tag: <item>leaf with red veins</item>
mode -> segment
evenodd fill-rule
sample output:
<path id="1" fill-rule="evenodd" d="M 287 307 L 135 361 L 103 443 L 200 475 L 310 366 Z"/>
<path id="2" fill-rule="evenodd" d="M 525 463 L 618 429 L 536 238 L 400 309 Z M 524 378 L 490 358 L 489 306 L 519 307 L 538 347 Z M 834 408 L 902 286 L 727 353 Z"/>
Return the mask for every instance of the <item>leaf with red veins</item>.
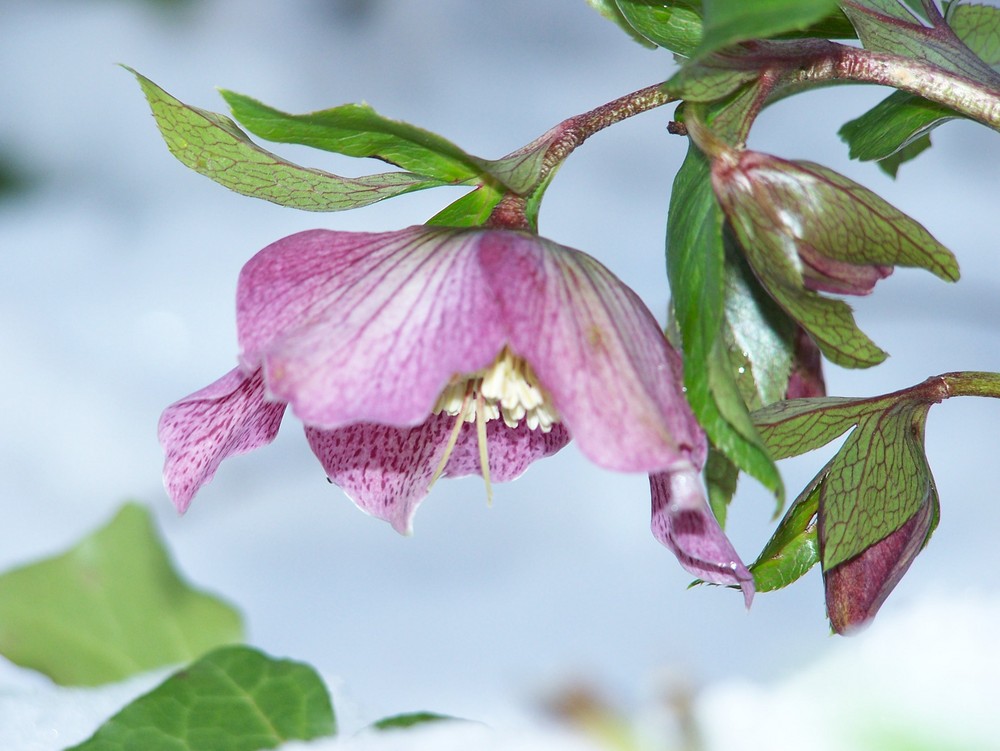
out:
<path id="1" fill-rule="evenodd" d="M 712 162 L 712 183 L 717 197 L 753 271 L 777 303 L 812 336 L 828 359 L 846 367 L 867 367 L 881 362 L 887 355 L 856 327 L 850 308 L 844 302 L 819 296 L 814 290 L 819 289 L 864 295 L 896 265 L 924 268 L 946 280 L 955 281 L 959 274 L 954 256 L 917 223 L 862 186 L 822 166 L 807 162 L 794 162 L 753 151 L 728 151 Z"/>

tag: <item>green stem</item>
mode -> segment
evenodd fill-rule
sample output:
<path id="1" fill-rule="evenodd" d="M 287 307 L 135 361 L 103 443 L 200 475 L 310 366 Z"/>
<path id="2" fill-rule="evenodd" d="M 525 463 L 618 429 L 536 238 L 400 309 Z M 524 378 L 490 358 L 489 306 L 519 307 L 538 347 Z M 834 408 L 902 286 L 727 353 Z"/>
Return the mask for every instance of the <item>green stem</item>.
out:
<path id="1" fill-rule="evenodd" d="M 944 384 L 947 389 L 947 398 L 954 396 L 974 396 L 1000 398 L 1000 373 L 973 371 L 965 371 L 942 374 L 938 377 Z"/>

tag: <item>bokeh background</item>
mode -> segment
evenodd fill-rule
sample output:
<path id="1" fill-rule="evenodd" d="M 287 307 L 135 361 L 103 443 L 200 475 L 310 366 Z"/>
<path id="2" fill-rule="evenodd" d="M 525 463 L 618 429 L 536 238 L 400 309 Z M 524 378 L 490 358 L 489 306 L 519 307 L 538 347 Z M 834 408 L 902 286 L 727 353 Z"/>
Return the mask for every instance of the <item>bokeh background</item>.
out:
<path id="1" fill-rule="evenodd" d="M 836 651 L 856 649 L 830 636 L 816 572 L 785 591 L 758 596 L 747 614 L 737 593 L 715 588 L 686 589 L 690 578 L 650 534 L 647 478 L 606 472 L 589 464 L 570 446 L 513 483 L 497 486 L 491 508 L 478 479 L 442 481 L 419 510 L 411 539 L 360 513 L 324 476 L 291 413 L 271 447 L 228 461 L 180 519 L 162 490 L 156 424 L 161 408 L 224 374 L 235 363 L 234 290 L 241 264 L 274 239 L 311 227 L 387 231 L 423 221 L 459 194 L 449 189 L 425 191 L 345 214 L 308 214 L 239 196 L 182 167 L 165 149 L 136 82 L 114 63 L 129 64 L 187 103 L 221 112 L 216 86 L 237 90 L 294 113 L 365 100 L 383 114 L 426 127 L 485 157 L 499 157 L 564 119 L 671 74 L 670 54 L 641 48 L 579 0 L 468 2 L 461 0 L 186 0 L 0 0 L 0 354 L 0 570 L 57 552 L 106 521 L 125 499 L 139 499 L 153 510 L 180 569 L 197 584 L 222 594 L 243 609 L 253 645 L 309 662 L 334 681 L 360 719 L 421 708 L 501 724 L 568 686 L 590 684 L 627 709 L 669 690 L 748 681 L 769 685 Z M 831 394 L 868 395 L 901 388 L 950 369 L 1000 370 L 1000 274 L 997 215 L 998 135 L 968 122 L 951 123 L 934 132 L 934 147 L 890 180 L 872 165 L 850 162 L 835 131 L 886 94 L 873 87 L 843 87 L 792 98 L 765 111 L 752 132 L 750 146 L 786 157 L 817 160 L 867 185 L 919 220 L 958 255 L 964 279 L 950 286 L 925 273 L 901 269 L 855 306 L 860 324 L 893 357 L 872 371 L 826 370 Z M 671 108 L 662 108 L 597 135 L 568 160 L 550 188 L 541 216 L 542 234 L 593 254 L 635 288 L 662 321 L 669 303 L 662 252 L 669 187 L 687 144 L 666 132 Z M 961 644 L 970 624 L 939 603 L 995 601 L 999 403 L 965 398 L 933 408 L 927 430 L 928 451 L 942 501 L 942 525 L 883 610 L 887 629 L 894 613 L 920 606 L 921 618 L 941 617 L 941 637 Z M 746 561 L 752 560 L 770 534 L 774 500 L 746 479 L 731 512 L 730 533 Z M 378 170 L 381 166 L 294 147 L 275 147 L 285 157 L 346 175 Z M 822 451 L 781 465 L 792 498 L 830 454 Z M 888 669 L 904 687 L 924 664 L 903 649 Z M 0 687 L 36 680 L 0 660 Z M 942 668 L 940 691 L 959 678 Z M 849 644 L 863 644 L 882 624 Z"/>

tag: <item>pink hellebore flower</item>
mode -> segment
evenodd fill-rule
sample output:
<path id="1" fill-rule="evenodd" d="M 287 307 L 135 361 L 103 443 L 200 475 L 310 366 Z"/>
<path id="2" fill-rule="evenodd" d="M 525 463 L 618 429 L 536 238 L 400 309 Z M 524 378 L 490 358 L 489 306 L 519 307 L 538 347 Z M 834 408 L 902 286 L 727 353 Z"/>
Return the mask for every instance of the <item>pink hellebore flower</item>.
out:
<path id="1" fill-rule="evenodd" d="M 582 453 L 601 467 L 650 474 L 653 499 L 653 532 L 691 572 L 708 581 L 741 586 L 749 605 L 753 581 L 707 506 L 699 477 L 707 445 L 679 387 L 681 362 L 638 297 L 592 257 L 528 233 L 503 229 L 450 229 L 419 226 L 388 233 L 304 232 L 279 240 L 256 255 L 242 270 L 236 295 L 240 365 L 214 383 L 165 409 L 158 432 L 166 453 L 165 486 L 181 513 L 226 457 L 248 452 L 273 440 L 287 405 L 305 425 L 308 442 L 329 476 L 366 512 L 390 522 L 399 532 L 410 532 L 412 514 L 437 477 L 481 474 L 488 482 L 516 479 L 536 459 L 555 453 L 574 437 Z"/>

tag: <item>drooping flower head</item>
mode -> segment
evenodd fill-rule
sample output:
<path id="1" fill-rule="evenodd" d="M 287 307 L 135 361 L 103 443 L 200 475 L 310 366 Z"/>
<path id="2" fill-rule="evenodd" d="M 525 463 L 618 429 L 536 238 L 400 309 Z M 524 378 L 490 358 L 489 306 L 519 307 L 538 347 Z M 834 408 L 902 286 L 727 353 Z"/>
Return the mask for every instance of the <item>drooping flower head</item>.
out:
<path id="1" fill-rule="evenodd" d="M 160 438 L 166 450 L 165 484 L 178 509 L 184 511 L 199 488 L 211 479 L 223 459 L 273 441 L 287 405 L 305 425 L 308 441 L 330 478 L 364 510 L 408 533 L 415 509 L 438 476 L 482 475 L 488 482 L 515 479 L 536 459 L 557 452 L 572 437 L 587 458 L 608 469 L 651 474 L 655 535 L 677 553 L 685 567 L 705 580 L 741 586 L 749 602 L 753 581 L 708 508 L 698 476 L 706 454 L 705 439 L 680 390 L 680 360 L 639 298 L 591 256 L 525 232 L 502 229 L 449 229 L 420 226 L 388 233 L 304 232 L 277 241 L 250 260 L 241 273 L 236 299 L 240 365 L 215 383 L 167 408 L 160 422 Z"/>

